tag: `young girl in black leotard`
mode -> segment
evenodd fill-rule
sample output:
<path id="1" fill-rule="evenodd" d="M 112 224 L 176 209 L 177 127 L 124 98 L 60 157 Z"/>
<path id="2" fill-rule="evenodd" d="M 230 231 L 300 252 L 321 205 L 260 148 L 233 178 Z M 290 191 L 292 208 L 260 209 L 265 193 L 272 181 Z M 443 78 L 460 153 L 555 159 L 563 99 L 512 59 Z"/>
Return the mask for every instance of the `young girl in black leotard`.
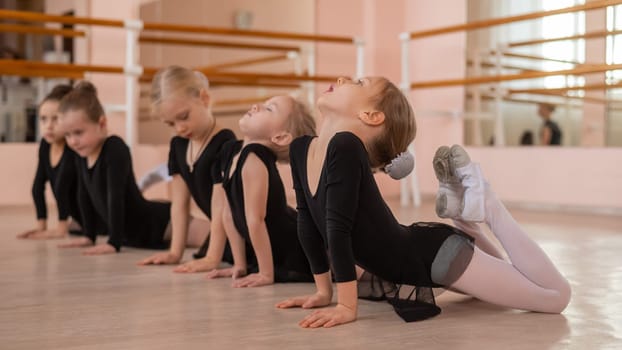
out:
<path id="1" fill-rule="evenodd" d="M 329 327 L 353 321 L 357 318 L 357 277 L 355 263 L 384 281 L 421 287 L 449 287 L 495 304 L 532 311 L 559 313 L 567 306 L 570 296 L 570 286 L 542 250 L 520 228 L 486 183 L 477 164 L 472 163 L 464 150 L 457 146 L 439 149 L 434 161 L 436 173 L 441 183 L 436 212 L 445 217 L 452 217 L 462 230 L 438 223 L 416 223 L 409 226 L 400 225 L 383 200 L 372 175 L 372 169 L 384 168 L 413 141 L 415 133 L 414 114 L 405 96 L 391 83 L 383 78 L 366 78 L 354 81 L 342 77 L 317 100 L 323 122 L 317 138 L 303 137 L 292 142 L 290 155 L 297 200 L 300 239 L 313 271 L 317 289 L 315 294 L 288 299 L 276 305 L 280 308 L 299 307 L 307 308 L 329 306 L 333 293 L 329 268 L 333 271 L 337 286 L 337 306 L 312 312 L 299 323 L 303 327 Z M 441 311 L 431 303 L 428 307 L 397 302 L 394 307 L 406 319 L 415 320 L 432 316 Z M 505 261 L 494 251 L 490 251 L 476 222 L 486 222 L 503 246 L 511 261 Z"/>
<path id="2" fill-rule="evenodd" d="M 66 146 L 64 135 L 58 124 L 58 108 L 61 99 L 73 89 L 70 85 L 56 85 L 44 99 L 39 106 L 38 115 L 40 130 L 42 138 L 39 148 L 37 168 L 32 188 L 32 194 L 36 209 L 37 217 L 37 228 L 18 234 L 18 238 L 37 239 L 47 239 L 64 238 L 68 235 L 70 220 L 79 223 L 80 217 L 77 201 L 77 181 L 75 165 L 76 155 L 70 148 Z M 48 229 L 47 220 L 47 210 L 45 198 L 45 184 L 49 181 L 56 202 L 58 211 L 58 223 L 55 229 Z"/>
<path id="3" fill-rule="evenodd" d="M 240 129 L 243 135 L 243 141 L 229 142 L 223 149 L 223 186 L 225 190 L 228 205 L 224 206 L 223 221 L 234 256 L 234 267 L 210 272 L 208 277 L 234 276 L 233 287 L 253 287 L 271 284 L 275 282 L 290 282 L 313 281 L 308 262 L 298 240 L 296 232 L 296 211 L 287 205 L 284 187 L 276 165 L 277 160 L 287 161 L 289 145 L 293 139 L 300 135 L 315 135 L 315 123 L 313 117 L 305 111 L 304 106 L 289 96 L 276 96 L 260 104 L 254 105 L 239 121 Z M 247 247 L 255 253 L 250 255 L 257 260 L 258 271 L 242 278 L 248 271 Z"/>
<path id="4" fill-rule="evenodd" d="M 88 255 L 105 254 L 119 252 L 122 246 L 157 249 L 165 249 L 171 236 L 168 232 L 170 203 L 154 202 L 144 199 L 137 186 L 132 168 L 132 162 L 129 148 L 118 136 L 107 136 L 107 121 L 93 85 L 87 82 L 81 82 L 61 100 L 59 110 L 61 124 L 68 144 L 81 158 L 77 161 L 77 170 L 79 179 L 78 198 L 82 217 L 83 231 L 86 236 L 60 246 L 65 247 L 85 247 L 95 244 L 99 221 L 105 222 L 109 238 L 107 242 L 90 247 L 83 252 Z"/>
<path id="5" fill-rule="evenodd" d="M 156 254 L 143 260 L 139 264 L 176 264 L 181 261 L 186 246 L 209 245 L 204 259 L 190 261 L 175 268 L 174 272 L 191 272 L 210 271 L 220 264 L 226 244 L 226 236 L 221 220 L 221 211 L 224 195 L 220 181 L 220 151 L 225 142 L 236 139 L 232 130 L 220 128 L 211 112 L 207 78 L 202 73 L 178 66 L 170 66 L 158 72 L 152 82 L 151 100 L 153 111 L 162 121 L 174 129 L 177 136 L 173 137 L 170 144 L 168 165 L 169 173 L 172 177 L 172 205 L 171 210 L 172 240 L 169 252 Z M 202 225 L 193 225 L 199 222 L 190 216 L 190 201 L 191 197 L 211 222 L 208 229 Z"/>

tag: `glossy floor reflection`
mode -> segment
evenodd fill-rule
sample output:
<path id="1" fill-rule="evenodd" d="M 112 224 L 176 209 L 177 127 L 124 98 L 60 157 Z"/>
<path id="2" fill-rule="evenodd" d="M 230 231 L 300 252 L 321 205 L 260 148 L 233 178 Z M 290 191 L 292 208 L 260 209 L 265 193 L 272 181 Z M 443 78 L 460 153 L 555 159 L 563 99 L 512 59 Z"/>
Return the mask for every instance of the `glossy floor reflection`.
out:
<path id="1" fill-rule="evenodd" d="M 286 297 L 313 291 L 311 284 L 278 285 L 253 289 L 231 289 L 227 280 L 208 281 L 201 275 L 173 275 L 171 267 L 137 267 L 134 263 L 151 252 L 129 249 L 115 256 L 83 257 L 78 250 L 59 250 L 55 242 L 18 241 L 13 236 L 33 224 L 34 212 L 31 208 L 1 207 L 0 212 L 0 349 L 229 349 L 233 347 L 255 349 L 293 349 L 302 348 L 325 349 L 421 348 L 468 349 L 622 349 L 622 217 L 545 213 L 510 210 L 527 232 L 538 241 L 573 285 L 573 299 L 562 316 L 528 313 L 496 307 L 471 298 L 447 292 L 437 299 L 444 311 L 437 318 L 417 323 L 404 323 L 387 303 L 361 302 L 358 322 L 332 329 L 307 330 L 298 328 L 297 323 L 308 311 L 296 310 L 276 310 L 273 305 Z M 404 222 L 435 220 L 431 203 L 426 203 L 419 209 L 395 207 L 396 215 Z"/>

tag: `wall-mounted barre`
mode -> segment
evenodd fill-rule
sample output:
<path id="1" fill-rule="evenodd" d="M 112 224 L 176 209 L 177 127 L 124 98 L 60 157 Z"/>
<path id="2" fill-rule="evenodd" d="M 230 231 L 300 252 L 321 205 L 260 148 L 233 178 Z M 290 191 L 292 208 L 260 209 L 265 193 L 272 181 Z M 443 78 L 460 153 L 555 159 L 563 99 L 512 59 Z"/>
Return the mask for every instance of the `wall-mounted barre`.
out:
<path id="1" fill-rule="evenodd" d="M 356 53 L 356 68 L 354 76 L 359 77 L 364 74 L 364 42 L 358 38 L 351 37 L 268 31 L 246 30 L 175 24 L 143 22 L 138 20 L 116 20 L 69 16 L 51 15 L 33 12 L 7 10 L 1 9 L 0 19 L 45 23 L 55 23 L 123 28 L 126 32 L 125 63 L 123 67 L 88 65 L 71 65 L 54 64 L 44 65 L 40 62 L 21 63 L 4 61 L 0 71 L 4 74 L 8 74 L 49 78 L 67 77 L 73 79 L 82 79 L 85 72 L 96 72 L 124 74 L 126 79 L 126 141 L 131 147 L 135 142 L 135 122 L 138 110 L 137 101 L 139 83 L 144 82 L 155 72 L 155 68 L 144 68 L 139 65 L 136 49 L 140 43 L 154 43 L 176 45 L 207 46 L 226 48 L 268 50 L 300 53 L 300 47 L 290 45 L 270 45 L 263 43 L 237 42 L 181 38 L 161 37 L 157 32 L 169 32 L 203 34 L 213 36 L 231 36 L 245 38 L 262 38 L 276 40 L 319 42 L 342 44 L 354 44 Z M 225 65 L 203 69 L 210 74 L 211 85 L 285 87 L 299 87 L 306 81 L 311 95 L 314 90 L 313 83 L 319 81 L 334 81 L 337 77 L 319 76 L 315 75 L 315 50 L 309 50 L 306 74 L 289 74 L 229 73 L 219 72 Z M 39 34 L 83 37 L 85 32 L 48 29 L 28 29 L 28 33 Z M 3 30 L 26 33 L 27 29 L 21 25 L 10 27 L 6 24 Z M 228 68 L 243 65 L 240 61 L 230 63 Z M 155 35 L 139 35 L 145 32 L 154 32 Z M 297 69 L 298 73 L 303 70 Z"/>
<path id="2" fill-rule="evenodd" d="M 0 32 L 8 32 L 24 34 L 47 35 L 57 35 L 65 37 L 83 37 L 86 35 L 84 31 L 80 31 L 65 29 L 58 29 L 35 26 L 28 25 L 12 24 L 0 23 Z"/>
<path id="3" fill-rule="evenodd" d="M 447 87 L 452 86 L 494 83 L 506 81 L 542 78 L 552 76 L 589 74 L 622 69 L 622 64 L 612 64 L 610 65 L 604 64 L 598 65 L 589 65 L 571 69 L 552 71 L 542 71 L 526 72 L 518 74 L 501 75 L 493 76 L 482 76 L 459 79 L 454 79 L 434 81 L 415 83 L 410 84 L 412 89 L 425 88 Z"/>
<path id="4" fill-rule="evenodd" d="M 228 42 L 209 40 L 185 39 L 168 38 L 160 37 L 155 37 L 142 35 L 139 39 L 139 42 L 143 43 L 164 44 L 198 46 L 204 46 L 224 48 L 249 49 L 256 50 L 288 51 L 300 51 L 300 48 L 296 46 L 265 45 L 252 43 L 244 43 Z"/>
<path id="5" fill-rule="evenodd" d="M 617 35 L 622 34 L 622 30 L 615 30 L 611 31 L 596 31 L 587 33 L 561 37 L 543 39 L 539 39 L 508 43 L 508 47 L 512 48 L 516 47 L 536 45 L 540 44 L 564 41 L 584 39 L 589 39 L 600 38 L 611 35 Z"/>
<path id="6" fill-rule="evenodd" d="M 622 0 L 603 0 L 599 1 L 591 1 L 585 4 L 548 11 L 543 11 L 525 14 L 487 20 L 478 21 L 429 30 L 409 33 L 410 39 L 414 39 L 449 33 L 485 28 L 517 22 L 541 18 L 554 15 L 592 10 L 604 8 L 611 6 L 622 4 Z"/>

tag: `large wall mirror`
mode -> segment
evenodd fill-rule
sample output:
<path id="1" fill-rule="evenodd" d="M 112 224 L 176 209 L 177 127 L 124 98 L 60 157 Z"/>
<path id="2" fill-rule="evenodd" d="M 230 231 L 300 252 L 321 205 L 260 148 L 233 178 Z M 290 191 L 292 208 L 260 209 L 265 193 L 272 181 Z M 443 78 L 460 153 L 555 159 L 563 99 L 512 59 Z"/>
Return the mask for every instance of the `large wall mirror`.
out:
<path id="1" fill-rule="evenodd" d="M 505 81 L 501 83 L 472 85 L 466 86 L 465 142 L 470 145 L 524 146 L 549 144 L 572 147 L 589 146 L 622 147 L 622 70 L 611 70 L 611 65 L 622 64 L 622 6 L 612 6 L 604 9 L 561 14 L 471 31 L 467 35 L 467 75 L 471 77 L 490 75 L 528 75 L 535 72 L 566 71 L 571 73 L 535 78 Z M 516 1 L 478 0 L 468 2 L 468 22 L 546 11 L 583 4 L 585 1 L 535 0 Z M 596 71 L 587 75 L 580 71 L 591 67 Z"/>
<path id="2" fill-rule="evenodd" d="M 37 114 L 37 100 L 40 90 L 48 91 L 47 87 L 58 82 L 43 82 L 39 79 L 0 74 L 0 143 L 11 142 L 34 142 L 38 139 Z M 50 36 L 28 35 L 2 30 L 0 34 L 0 59 L 11 59 L 41 61 L 57 61 L 56 58 L 61 57 L 67 62 L 71 62 L 71 55 L 73 48 L 71 44 L 72 39 L 64 43 L 64 52 L 60 44 L 61 50 L 55 50 L 54 38 Z M 0 0 L 0 8 L 10 10 L 44 12 L 44 0 Z M 2 24 L 17 24 L 17 21 L 9 21 L 3 20 Z M 44 26 L 41 24 L 31 24 L 35 26 Z M 69 11 L 66 15 L 73 15 Z"/>

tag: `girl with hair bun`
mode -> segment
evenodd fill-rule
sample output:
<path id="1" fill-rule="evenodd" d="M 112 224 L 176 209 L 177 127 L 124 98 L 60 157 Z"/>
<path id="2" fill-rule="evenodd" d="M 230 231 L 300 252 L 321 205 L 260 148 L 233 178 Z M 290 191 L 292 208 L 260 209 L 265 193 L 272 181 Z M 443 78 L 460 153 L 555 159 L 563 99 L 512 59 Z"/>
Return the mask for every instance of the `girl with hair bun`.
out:
<path id="1" fill-rule="evenodd" d="M 60 121 L 64 131 L 67 145 L 75 151 L 80 157 L 77 163 L 77 169 L 79 181 L 78 198 L 82 216 L 83 229 L 85 236 L 60 245 L 62 247 L 90 247 L 82 252 L 87 255 L 96 255 L 120 252 L 122 246 L 153 249 L 165 249 L 170 239 L 170 231 L 169 218 L 170 204 L 146 200 L 137 187 L 129 148 L 119 136 L 109 136 L 107 130 L 107 120 L 102 106 L 97 96 L 95 87 L 89 82 L 84 81 L 77 84 L 72 91 L 62 98 L 59 108 Z M 104 222 L 109 238 L 106 243 L 95 244 L 100 221 Z"/>
<path id="2" fill-rule="evenodd" d="M 494 304 L 535 312 L 558 313 L 564 310 L 570 299 L 570 286 L 539 246 L 527 236 L 498 199 L 483 176 L 478 164 L 471 161 L 468 155 L 460 146 L 440 147 L 433 160 L 435 172 L 440 184 L 436 205 L 437 215 L 454 219 L 455 227 L 439 223 L 414 223 L 408 226 L 400 225 L 382 198 L 371 169 L 384 169 L 396 178 L 408 174 L 401 167 L 414 165 L 412 161 L 405 161 L 402 154 L 415 137 L 415 117 L 407 98 L 394 84 L 382 77 L 368 77 L 357 80 L 341 78 L 318 99 L 317 106 L 324 120 L 316 138 L 307 136 L 294 140 L 289 151 L 298 211 L 298 235 L 313 272 L 317 290 L 314 294 L 291 298 L 277 304 L 279 308 L 301 307 L 308 308 L 329 306 L 332 300 L 331 269 L 337 285 L 337 306 L 318 310 L 304 317 L 299 325 L 306 328 L 329 327 L 355 321 L 357 317 L 357 297 L 386 298 L 392 303 L 397 313 L 406 321 L 417 321 L 437 315 L 442 311 L 434 303 L 433 287 L 450 288 Z M 478 226 L 480 222 L 486 222 L 509 256 L 508 261 L 488 242 Z M 405 294 L 403 286 L 416 286 Z M 355 264 L 366 270 L 362 277 Z"/>

